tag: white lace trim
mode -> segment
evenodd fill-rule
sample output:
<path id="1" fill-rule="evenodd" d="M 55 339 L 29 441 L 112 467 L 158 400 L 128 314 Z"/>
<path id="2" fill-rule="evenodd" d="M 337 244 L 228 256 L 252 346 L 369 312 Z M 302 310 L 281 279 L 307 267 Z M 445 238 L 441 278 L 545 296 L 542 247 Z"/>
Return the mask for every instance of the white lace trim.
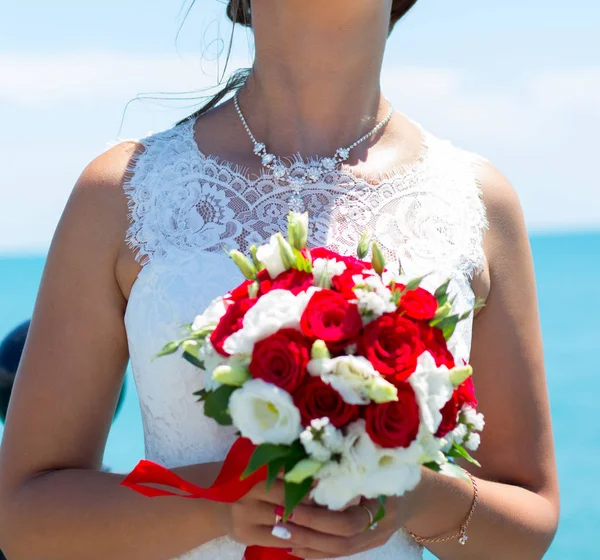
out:
<path id="1" fill-rule="evenodd" d="M 477 169 L 487 160 L 423 132 L 423 149 L 416 162 L 382 175 L 363 177 L 344 168 L 327 174 L 321 183 L 306 186 L 302 198 L 310 214 L 313 243 L 327 245 L 336 250 L 353 253 L 356 240 L 365 229 L 370 229 L 381 244 L 388 259 L 419 262 L 421 271 L 428 265 L 472 277 L 484 264 L 482 236 L 488 226 Z M 126 170 L 124 189 L 128 199 L 130 224 L 126 239 L 141 264 L 146 265 L 154 258 L 164 257 L 168 251 L 220 251 L 224 246 L 245 250 L 251 243 L 260 243 L 277 230 L 284 229 L 291 189 L 276 187 L 267 172 L 250 178 L 243 167 L 201 152 L 193 136 L 195 120 L 191 119 L 164 131 L 149 134 L 138 140 L 141 147 L 132 157 Z M 289 161 L 292 166 L 302 166 L 308 163 L 297 156 Z"/>

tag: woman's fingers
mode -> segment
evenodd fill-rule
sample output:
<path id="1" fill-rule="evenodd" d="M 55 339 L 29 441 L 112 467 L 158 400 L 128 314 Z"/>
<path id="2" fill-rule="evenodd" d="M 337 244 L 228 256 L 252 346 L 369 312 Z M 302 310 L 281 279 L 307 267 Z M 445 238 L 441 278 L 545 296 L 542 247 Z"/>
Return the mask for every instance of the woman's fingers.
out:
<path id="1" fill-rule="evenodd" d="M 294 511 L 292 519 L 290 520 L 292 524 L 326 534 L 344 537 L 350 537 L 362 533 L 369 525 L 371 518 L 365 508 L 361 506 L 352 506 L 343 511 L 332 511 L 322 507 L 314 506 L 300 505 Z"/>
<path id="2" fill-rule="evenodd" d="M 289 544 L 289 547 L 293 549 L 310 549 L 316 552 L 326 553 L 325 557 L 328 558 L 338 556 L 347 556 L 361 545 L 360 539 L 363 535 L 350 537 L 337 536 L 323 533 L 300 526 L 292 523 L 285 524 L 289 537 L 285 539 Z"/>

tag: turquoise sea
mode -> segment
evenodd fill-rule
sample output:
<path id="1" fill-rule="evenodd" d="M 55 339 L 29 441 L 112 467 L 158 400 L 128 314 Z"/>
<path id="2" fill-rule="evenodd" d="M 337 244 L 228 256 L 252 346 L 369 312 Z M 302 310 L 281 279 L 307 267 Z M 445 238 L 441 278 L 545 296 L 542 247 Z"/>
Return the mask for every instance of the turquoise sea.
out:
<path id="1" fill-rule="evenodd" d="M 600 410 L 597 400 L 600 395 L 600 362 L 596 354 L 600 348 L 600 232 L 592 234 L 542 235 L 531 237 L 536 269 L 549 384 L 562 495 L 562 519 L 558 535 L 546 558 L 555 560 L 594 559 L 599 557 L 597 535 L 600 522 L 600 477 L 595 468 L 600 462 L 600 431 L 596 417 Z M 18 324 L 30 317 L 44 263 L 44 257 L 0 257 L 0 339 Z M 106 448 L 105 463 L 114 471 L 127 471 L 144 453 L 139 407 L 131 378 L 129 373 L 126 398 L 120 414 L 115 422 Z"/>

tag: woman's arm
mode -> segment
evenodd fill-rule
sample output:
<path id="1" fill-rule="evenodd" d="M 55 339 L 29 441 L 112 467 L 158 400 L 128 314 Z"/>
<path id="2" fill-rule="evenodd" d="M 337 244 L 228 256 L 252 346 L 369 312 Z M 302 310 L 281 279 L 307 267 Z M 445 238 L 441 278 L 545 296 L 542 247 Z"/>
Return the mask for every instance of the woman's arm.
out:
<path id="1" fill-rule="evenodd" d="M 219 504 L 173 498 L 149 500 L 119 485 L 120 475 L 98 472 L 128 358 L 123 318 L 126 302 L 115 276 L 116 264 L 127 255 L 123 240 L 127 225 L 126 204 L 121 187 L 123 171 L 132 151 L 123 144 L 95 159 L 80 177 L 57 229 L 47 261 L 24 354 L 18 372 L 0 452 L 0 544 L 10 559 L 80 560 L 133 559 L 169 559 L 229 531 L 227 507 Z M 182 469 L 178 473 L 201 485 L 210 485 L 219 465 L 204 465 Z"/>
<path id="2" fill-rule="evenodd" d="M 480 409 L 486 419 L 481 446 L 476 456 L 482 465 L 482 469 L 469 465 L 469 469 L 478 480 L 479 502 L 468 530 L 469 541 L 464 547 L 455 542 L 427 546 L 441 559 L 534 559 L 542 557 L 552 542 L 557 526 L 559 513 L 559 496 L 554 453 L 533 262 L 527 233 L 518 198 L 508 181 L 494 168 L 488 166 L 483 170 L 482 187 L 490 225 L 484 244 L 489 267 L 490 287 L 486 306 L 475 318 L 471 361 Z M 408 524 L 409 529 L 423 537 L 457 530 L 468 512 L 473 496 L 473 489 L 469 483 L 429 473 L 411 499 L 428 505 L 416 509 L 421 510 Z"/>

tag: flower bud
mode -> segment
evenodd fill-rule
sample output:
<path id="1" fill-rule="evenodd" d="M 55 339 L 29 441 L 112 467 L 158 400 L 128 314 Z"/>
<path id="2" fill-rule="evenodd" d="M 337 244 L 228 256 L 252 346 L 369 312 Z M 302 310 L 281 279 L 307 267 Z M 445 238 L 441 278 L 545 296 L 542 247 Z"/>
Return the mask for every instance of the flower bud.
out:
<path id="1" fill-rule="evenodd" d="M 397 392 L 397 388 L 382 377 L 374 377 L 371 382 L 367 387 L 367 396 L 373 401 L 378 404 L 396 401 L 398 400 Z"/>
<path id="2" fill-rule="evenodd" d="M 368 231 L 366 231 L 361 235 L 357 249 L 357 254 L 358 258 L 362 260 L 367 256 L 369 248 L 370 235 Z"/>
<path id="3" fill-rule="evenodd" d="M 257 270 L 253 263 L 244 255 L 239 251 L 233 250 L 229 252 L 229 256 L 238 267 L 246 278 L 252 280 L 256 278 Z"/>
<path id="4" fill-rule="evenodd" d="M 251 299 L 257 298 L 260 285 L 256 280 L 255 282 L 254 282 L 248 286 L 248 294 Z"/>
<path id="5" fill-rule="evenodd" d="M 465 381 L 473 374 L 473 370 L 471 366 L 467 364 L 467 366 L 453 368 L 450 372 L 450 381 L 454 387 L 458 387 Z"/>
<path id="6" fill-rule="evenodd" d="M 216 367 L 212 374 L 213 381 L 214 380 L 225 385 L 240 387 L 251 377 L 247 368 L 238 366 L 224 365 Z"/>
<path id="7" fill-rule="evenodd" d="M 264 267 L 260 261 L 258 260 L 257 255 L 258 247 L 255 245 L 251 245 L 249 249 L 254 265 L 257 270 L 262 270 Z"/>
<path id="8" fill-rule="evenodd" d="M 452 306 L 451 306 L 450 302 L 446 302 L 445 304 L 439 307 L 438 308 L 435 314 L 433 319 L 435 320 L 439 320 L 444 318 L 449 315 L 452 310 Z"/>
<path id="9" fill-rule="evenodd" d="M 296 256 L 291 245 L 284 238 L 281 233 L 277 233 L 275 236 L 279 245 L 280 255 L 284 266 L 286 270 L 294 267 L 296 263 Z"/>
<path id="10" fill-rule="evenodd" d="M 382 274 L 385 268 L 385 259 L 382 252 L 380 247 L 376 242 L 372 242 L 372 264 L 375 271 L 380 275 Z"/>
<path id="11" fill-rule="evenodd" d="M 317 340 L 312 344 L 311 357 L 313 359 L 330 359 L 331 355 L 328 348 L 326 344 L 323 340 Z"/>
<path id="12" fill-rule="evenodd" d="M 288 216 L 288 236 L 289 242 L 294 249 L 301 250 L 306 247 L 308 236 L 308 215 L 307 211 L 302 214 L 294 212 L 290 212 Z"/>
<path id="13" fill-rule="evenodd" d="M 195 340 L 185 340 L 182 344 L 182 348 L 184 352 L 198 359 L 199 354 L 200 344 Z"/>
<path id="14" fill-rule="evenodd" d="M 303 459 L 296 464 L 284 477 L 285 481 L 290 483 L 299 484 L 308 478 L 314 476 L 323 466 L 322 462 L 311 459 Z"/>

